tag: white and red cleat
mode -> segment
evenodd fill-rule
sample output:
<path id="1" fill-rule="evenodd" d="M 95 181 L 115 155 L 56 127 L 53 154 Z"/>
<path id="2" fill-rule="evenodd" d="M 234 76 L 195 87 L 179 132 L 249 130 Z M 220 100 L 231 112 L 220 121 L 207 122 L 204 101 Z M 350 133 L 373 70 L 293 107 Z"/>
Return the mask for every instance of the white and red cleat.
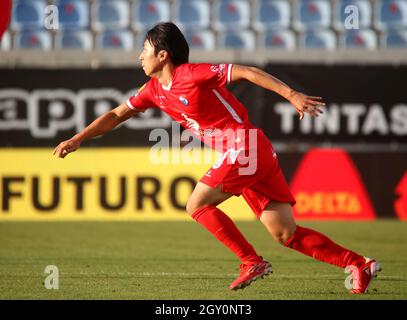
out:
<path id="1" fill-rule="evenodd" d="M 241 271 L 239 277 L 228 287 L 232 290 L 242 289 L 246 287 L 252 283 L 252 282 L 261 277 L 262 278 L 268 274 L 272 273 L 272 269 L 271 265 L 268 261 L 262 260 L 262 261 L 251 263 L 241 264 L 240 269 Z"/>
<path id="2" fill-rule="evenodd" d="M 376 260 L 365 257 L 364 256 L 365 262 L 362 266 L 356 268 L 352 268 L 351 271 L 353 279 L 353 287 L 350 291 L 350 293 L 357 294 L 367 293 L 370 284 L 373 278 L 377 277 L 377 273 L 381 270 L 381 266 Z"/>

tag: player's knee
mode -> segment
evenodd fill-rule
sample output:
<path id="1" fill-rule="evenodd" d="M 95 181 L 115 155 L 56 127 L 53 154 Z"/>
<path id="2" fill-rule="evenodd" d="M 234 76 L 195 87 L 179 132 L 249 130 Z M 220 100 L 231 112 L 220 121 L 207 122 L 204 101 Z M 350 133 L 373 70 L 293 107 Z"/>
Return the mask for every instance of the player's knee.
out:
<path id="1" fill-rule="evenodd" d="M 188 201 L 186 205 L 186 212 L 190 215 L 192 215 L 194 213 L 195 209 L 195 208 L 194 204 L 190 201 Z"/>
<path id="2" fill-rule="evenodd" d="M 192 216 L 197 210 L 203 206 L 203 205 L 198 202 L 189 200 L 188 201 L 186 205 L 186 212 L 190 215 Z"/>
<path id="3" fill-rule="evenodd" d="M 278 230 L 272 233 L 272 236 L 274 240 L 282 245 L 283 245 L 291 238 L 295 231 L 295 228 L 287 228 L 279 230 Z"/>

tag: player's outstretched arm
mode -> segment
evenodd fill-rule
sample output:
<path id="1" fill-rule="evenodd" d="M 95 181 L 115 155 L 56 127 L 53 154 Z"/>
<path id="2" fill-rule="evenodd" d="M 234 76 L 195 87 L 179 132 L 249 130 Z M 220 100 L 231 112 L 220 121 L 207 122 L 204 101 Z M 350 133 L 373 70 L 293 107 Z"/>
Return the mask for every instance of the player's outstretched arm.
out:
<path id="1" fill-rule="evenodd" d="M 76 151 L 80 146 L 82 142 L 90 138 L 102 135 L 114 129 L 117 125 L 135 115 L 137 112 L 128 108 L 126 104 L 121 104 L 121 105 L 110 111 L 102 115 L 95 120 L 82 131 L 74 136 L 70 139 L 62 142 L 55 148 L 53 154 L 59 158 L 63 158 L 70 153 Z"/>
<path id="2" fill-rule="evenodd" d="M 243 80 L 247 80 L 266 89 L 277 93 L 288 100 L 296 109 L 299 114 L 301 120 L 304 116 L 304 113 L 308 113 L 312 116 L 318 116 L 322 111 L 320 108 L 326 104 L 322 102 L 322 97 L 309 96 L 294 90 L 286 84 L 275 77 L 258 68 L 254 67 L 238 65 L 233 65 L 231 76 L 231 81 Z"/>

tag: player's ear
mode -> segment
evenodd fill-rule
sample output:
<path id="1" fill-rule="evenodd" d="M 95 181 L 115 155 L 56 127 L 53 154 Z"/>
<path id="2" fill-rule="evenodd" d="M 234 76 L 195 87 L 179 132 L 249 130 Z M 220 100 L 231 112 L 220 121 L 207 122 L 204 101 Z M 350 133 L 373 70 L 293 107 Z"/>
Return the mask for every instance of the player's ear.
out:
<path id="1" fill-rule="evenodd" d="M 158 55 L 160 62 L 162 62 L 166 60 L 166 58 L 167 60 L 169 56 L 167 51 L 165 50 L 161 50 Z"/>

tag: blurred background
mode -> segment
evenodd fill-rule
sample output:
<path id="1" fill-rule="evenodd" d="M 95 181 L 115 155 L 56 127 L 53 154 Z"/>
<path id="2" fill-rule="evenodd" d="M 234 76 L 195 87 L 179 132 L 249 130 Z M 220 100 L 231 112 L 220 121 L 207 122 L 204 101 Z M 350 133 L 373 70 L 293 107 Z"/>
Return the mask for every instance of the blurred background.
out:
<path id="1" fill-rule="evenodd" d="M 7 21 L 8 3 L 12 4 L 9 22 L 1 39 L 0 62 L 0 163 L 2 212 L 0 220 L 189 220 L 184 209 L 188 197 L 196 182 L 211 166 L 211 162 L 188 164 L 184 163 L 154 164 L 149 161 L 150 149 L 158 141 L 150 138 L 151 130 L 164 128 L 170 135 L 173 148 L 180 134 L 166 115 L 157 110 L 150 110 L 129 120 L 111 134 L 85 143 L 82 149 L 63 160 L 52 159 L 53 147 L 81 130 L 95 118 L 125 101 L 147 80 L 138 60 L 146 31 L 159 21 L 173 21 L 183 30 L 191 48 L 191 62 L 235 63 L 258 66 L 300 91 L 323 97 L 327 105 L 324 115 L 315 119 L 306 116 L 300 123 L 295 110 L 283 98 L 248 83 L 234 83 L 229 88 L 248 109 L 251 121 L 263 129 L 275 146 L 282 168 L 298 202 L 295 208 L 296 218 L 316 220 L 373 220 L 380 217 L 407 220 L 407 41 L 407 0 L 133 0 L 13 0 L 2 0 L 1 19 Z M 255 219 L 242 199 L 236 198 L 223 206 L 236 219 Z"/>
<path id="2" fill-rule="evenodd" d="M 388 56 L 387 50 L 405 48 L 407 40 L 406 29 L 407 24 L 406 17 L 407 3 L 403 0 L 212 0 L 55 0 L 14 0 L 10 27 L 4 36 L 1 47 L 5 51 L 19 49 L 39 49 L 43 51 L 52 51 L 64 49 L 76 49 L 84 51 L 91 51 L 107 49 L 120 49 L 128 52 L 140 48 L 146 31 L 159 21 L 173 21 L 185 32 L 192 48 L 201 51 L 228 49 L 251 51 L 277 49 L 290 52 L 305 49 L 316 49 L 324 51 L 332 51 L 332 57 L 336 57 L 335 51 L 343 49 L 367 49 L 361 61 L 369 60 L 367 52 L 379 50 L 382 55 Z M 240 56 L 250 60 L 254 55 L 242 54 Z M 310 58 L 303 55 L 297 55 L 301 61 Z M 58 11 L 58 18 L 54 15 Z"/>

